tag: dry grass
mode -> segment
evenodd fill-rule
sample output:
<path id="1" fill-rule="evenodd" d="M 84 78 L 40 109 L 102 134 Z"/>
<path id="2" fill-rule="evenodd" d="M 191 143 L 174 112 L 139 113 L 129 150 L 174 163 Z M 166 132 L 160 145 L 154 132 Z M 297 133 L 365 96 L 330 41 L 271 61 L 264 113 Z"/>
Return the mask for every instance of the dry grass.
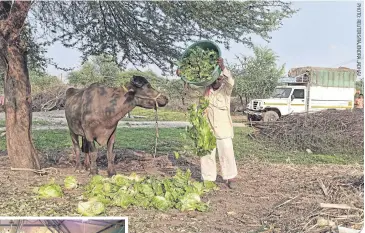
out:
<path id="1" fill-rule="evenodd" d="M 285 116 L 277 122 L 259 123 L 253 125 L 258 131 L 255 135 L 259 141 L 275 146 L 280 150 L 286 149 L 293 151 L 297 150 L 302 151 L 309 149 L 314 153 L 331 155 L 335 154 L 364 155 L 364 116 L 362 111 L 332 111 L 328 110 L 309 114 L 301 114 Z"/>

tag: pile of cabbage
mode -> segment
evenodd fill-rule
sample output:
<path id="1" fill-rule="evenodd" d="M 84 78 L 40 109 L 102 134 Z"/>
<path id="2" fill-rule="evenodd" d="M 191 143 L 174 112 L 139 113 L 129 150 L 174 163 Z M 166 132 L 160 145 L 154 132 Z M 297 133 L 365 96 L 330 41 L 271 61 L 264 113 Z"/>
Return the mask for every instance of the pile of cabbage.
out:
<path id="1" fill-rule="evenodd" d="M 93 176 L 88 184 L 84 188 L 83 196 L 82 197 L 83 201 L 78 203 L 78 213 L 84 216 L 96 216 L 103 213 L 107 207 L 116 206 L 126 209 L 132 206 L 140 207 L 145 209 L 152 208 L 163 211 L 175 208 L 184 211 L 207 211 L 209 202 L 206 203 L 201 200 L 201 196 L 205 193 L 219 188 L 212 182 L 200 182 L 191 180 L 191 173 L 189 169 L 185 172 L 178 169 L 175 176 L 161 179 L 151 176 L 143 177 L 133 173 L 129 176 L 118 174 L 110 178 L 107 178 L 100 175 Z M 69 189 L 78 187 L 76 179 L 69 177 L 65 179 L 65 189 L 67 184 Z M 43 190 L 45 185 L 37 190 Z M 39 192 L 40 197 L 46 197 L 43 195 Z M 58 192 L 60 187 L 56 185 Z M 59 196 L 62 197 L 62 189 Z M 55 184 L 49 184 L 55 187 Z M 49 197 L 56 197 L 54 195 Z"/>

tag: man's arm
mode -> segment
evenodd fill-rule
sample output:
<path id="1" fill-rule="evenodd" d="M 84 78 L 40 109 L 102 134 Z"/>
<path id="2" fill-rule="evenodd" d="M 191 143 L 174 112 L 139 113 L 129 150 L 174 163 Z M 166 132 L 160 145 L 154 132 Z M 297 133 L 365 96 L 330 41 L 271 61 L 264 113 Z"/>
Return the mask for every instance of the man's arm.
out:
<path id="1" fill-rule="evenodd" d="M 230 71 L 225 67 L 224 63 L 223 58 L 219 58 L 218 60 L 218 64 L 220 68 L 222 71 L 222 75 L 226 78 L 225 81 L 227 83 L 232 86 L 233 89 L 234 81 L 234 80 Z"/>
<path id="2" fill-rule="evenodd" d="M 232 86 L 233 89 L 234 81 L 233 77 L 230 71 L 226 68 L 222 71 L 223 77 L 224 75 L 226 79 L 225 80 L 226 83 Z"/>

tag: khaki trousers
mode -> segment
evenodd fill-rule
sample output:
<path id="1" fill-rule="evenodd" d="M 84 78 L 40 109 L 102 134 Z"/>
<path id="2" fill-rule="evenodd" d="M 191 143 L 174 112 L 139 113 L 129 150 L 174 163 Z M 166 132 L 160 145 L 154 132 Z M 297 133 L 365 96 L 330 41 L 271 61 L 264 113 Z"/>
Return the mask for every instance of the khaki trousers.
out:
<path id="1" fill-rule="evenodd" d="M 227 138 L 223 139 L 217 139 L 217 145 L 215 149 L 209 154 L 205 156 L 201 157 L 201 167 L 202 179 L 205 181 L 215 181 L 217 176 L 216 154 L 218 151 L 219 161 L 221 166 L 222 176 L 224 180 L 231 179 L 238 175 L 237 168 L 234 153 L 233 147 L 232 138 Z"/>

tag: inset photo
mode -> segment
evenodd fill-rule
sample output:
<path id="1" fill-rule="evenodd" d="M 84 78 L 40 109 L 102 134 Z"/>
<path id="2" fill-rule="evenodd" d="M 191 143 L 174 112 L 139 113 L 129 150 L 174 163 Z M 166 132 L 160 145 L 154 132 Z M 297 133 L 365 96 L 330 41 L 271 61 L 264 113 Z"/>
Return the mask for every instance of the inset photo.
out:
<path id="1" fill-rule="evenodd" d="M 88 219 L 84 218 L 58 218 L 2 218 L 0 221 L 0 233 L 128 233 L 128 218 L 92 218 Z"/>

